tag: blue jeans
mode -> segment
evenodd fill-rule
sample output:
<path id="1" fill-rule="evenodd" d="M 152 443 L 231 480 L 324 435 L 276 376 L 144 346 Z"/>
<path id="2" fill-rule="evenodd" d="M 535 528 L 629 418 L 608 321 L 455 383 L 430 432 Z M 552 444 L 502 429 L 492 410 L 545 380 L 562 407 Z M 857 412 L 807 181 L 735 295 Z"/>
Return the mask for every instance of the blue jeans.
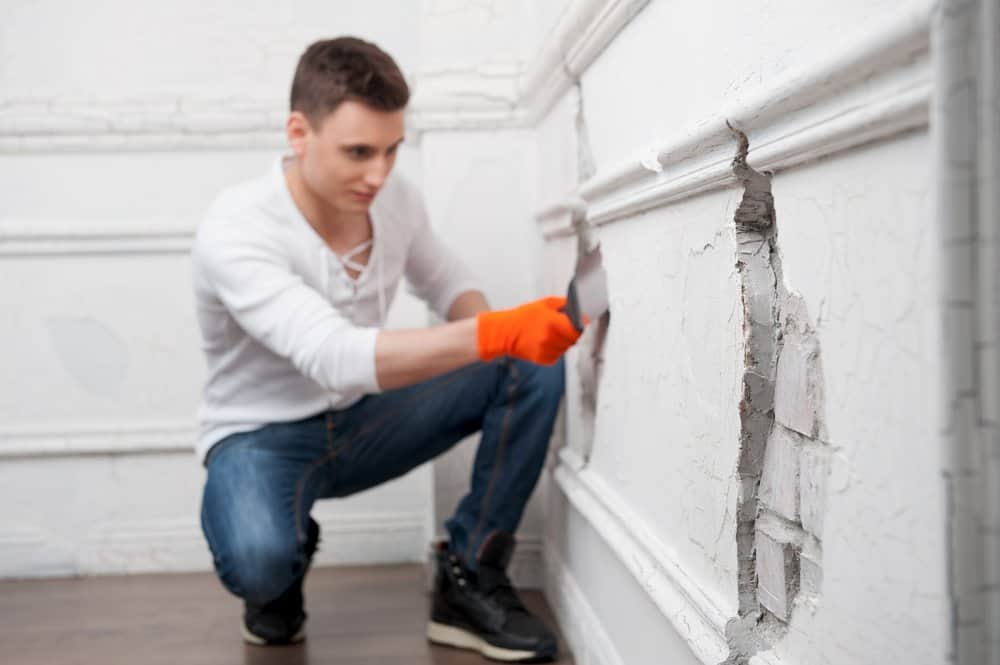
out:
<path id="1" fill-rule="evenodd" d="M 542 469 L 564 384 L 563 362 L 548 367 L 505 358 L 488 363 L 477 363 L 411 387 L 368 396 L 345 410 L 327 411 L 299 421 L 270 424 L 252 432 L 233 434 L 214 445 L 206 460 L 207 478 L 202 499 L 201 520 L 219 578 L 229 591 L 251 602 L 264 603 L 276 598 L 301 575 L 307 563 L 304 549 L 309 514 L 316 499 L 348 496 L 393 479 L 436 457 L 467 436 L 481 430 L 482 435 L 473 466 L 470 489 L 446 524 L 450 548 L 475 570 L 477 548 L 495 531 L 514 533 Z"/>

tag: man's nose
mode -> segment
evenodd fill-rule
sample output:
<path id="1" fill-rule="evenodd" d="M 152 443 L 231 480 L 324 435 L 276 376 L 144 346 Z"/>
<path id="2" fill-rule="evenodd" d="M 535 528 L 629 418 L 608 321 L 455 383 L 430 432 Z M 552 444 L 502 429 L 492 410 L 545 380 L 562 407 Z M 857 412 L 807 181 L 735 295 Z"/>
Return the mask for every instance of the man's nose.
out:
<path id="1" fill-rule="evenodd" d="M 375 159 L 367 170 L 365 176 L 365 184 L 372 188 L 381 188 L 391 169 L 392 161 L 385 157 L 380 157 Z"/>

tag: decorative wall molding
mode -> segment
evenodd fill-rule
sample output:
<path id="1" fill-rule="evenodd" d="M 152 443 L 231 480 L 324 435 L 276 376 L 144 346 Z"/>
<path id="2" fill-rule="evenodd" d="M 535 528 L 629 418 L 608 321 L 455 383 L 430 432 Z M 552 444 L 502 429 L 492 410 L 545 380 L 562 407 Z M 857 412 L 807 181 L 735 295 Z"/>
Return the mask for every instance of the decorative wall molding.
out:
<path id="1" fill-rule="evenodd" d="M 581 198 L 588 206 L 588 219 L 595 224 L 606 223 L 703 192 L 735 184 L 729 165 L 735 146 L 726 121 L 746 132 L 752 138 L 750 155 L 756 169 L 776 171 L 909 130 L 928 126 L 932 84 L 929 60 L 929 10 L 920 10 L 872 27 L 858 39 L 846 40 L 839 52 L 820 61 L 808 63 L 786 74 L 780 80 L 663 144 L 636 151 L 635 157 L 586 181 L 566 199 L 539 212 L 537 219 L 546 238 L 571 234 L 569 209 Z"/>
<path id="2" fill-rule="evenodd" d="M 598 475 L 585 467 L 581 458 L 567 447 L 560 451 L 560 462 L 554 473 L 556 483 L 574 508 L 583 516 L 634 577 L 696 656 L 707 665 L 717 665 L 729 656 L 729 648 L 725 634 L 726 623 L 730 618 L 706 592 L 688 576 L 672 552 Z"/>
<path id="3" fill-rule="evenodd" d="M 625 665 L 605 630 L 601 621 L 570 571 L 553 546 L 547 545 L 544 550 L 546 577 L 545 595 L 558 621 L 563 634 L 573 653 L 575 662 L 581 665 Z"/>
<path id="4" fill-rule="evenodd" d="M 76 99 L 48 98 L 0 99 L 0 154 L 47 152 L 154 151 L 208 149 L 219 150 L 281 147 L 285 145 L 283 126 L 285 110 L 277 96 L 272 100 L 232 98 L 202 99 L 179 97 L 168 99 Z"/>
<path id="5" fill-rule="evenodd" d="M 543 45 L 526 69 L 521 70 L 516 67 L 487 67 L 420 72 L 417 76 L 417 91 L 411 111 L 410 124 L 416 130 L 521 128 L 534 126 L 574 84 L 580 76 L 649 0 L 578 0 L 571 3 L 549 35 L 543 38 Z"/>
<path id="6" fill-rule="evenodd" d="M 41 528 L 0 527 L 0 578 L 51 577 L 87 574 L 121 574 L 151 572 L 210 570 L 212 566 L 210 554 L 196 516 L 189 518 L 158 519 L 100 526 L 87 533 L 79 543 L 70 542 L 65 533 L 50 533 Z M 324 541 L 315 558 L 315 565 L 338 565 L 409 562 L 418 561 L 425 537 L 425 516 L 420 513 L 368 513 L 327 515 L 315 510 L 314 515 L 321 527 Z"/>
<path id="7" fill-rule="evenodd" d="M 189 453 L 194 456 L 194 446 L 197 436 L 197 427 L 192 421 L 118 425 L 89 425 L 50 427 L 0 427 L 0 459 L 64 457 L 102 455 L 174 453 Z"/>
<path id="8" fill-rule="evenodd" d="M 0 258 L 8 257 L 77 255 L 158 254 L 186 254 L 191 250 L 196 222 L 183 223 L 142 220 L 127 223 L 97 224 L 81 221 L 74 222 L 53 220 L 0 220 Z"/>
<path id="9" fill-rule="evenodd" d="M 283 128 L 286 110 L 280 94 L 268 99 L 245 97 L 195 98 L 182 96 L 141 99 L 101 99 L 46 97 L 0 99 L 0 154 L 251 149 L 280 149 L 286 145 Z M 649 0 L 579 0 L 570 4 L 526 70 L 514 63 L 484 67 L 418 72 L 414 86 L 414 101 L 409 111 L 408 131 L 531 127 L 540 119 Z"/>

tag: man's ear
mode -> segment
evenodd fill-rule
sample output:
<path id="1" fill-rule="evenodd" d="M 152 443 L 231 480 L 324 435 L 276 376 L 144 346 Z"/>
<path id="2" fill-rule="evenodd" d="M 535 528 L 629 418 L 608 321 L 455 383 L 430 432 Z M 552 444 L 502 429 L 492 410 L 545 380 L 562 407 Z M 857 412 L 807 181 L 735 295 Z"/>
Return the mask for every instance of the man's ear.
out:
<path id="1" fill-rule="evenodd" d="M 312 131 L 311 125 L 307 117 L 301 111 L 292 111 L 289 116 L 286 122 L 286 132 L 288 143 L 296 157 L 301 157 L 304 153 L 307 138 Z"/>

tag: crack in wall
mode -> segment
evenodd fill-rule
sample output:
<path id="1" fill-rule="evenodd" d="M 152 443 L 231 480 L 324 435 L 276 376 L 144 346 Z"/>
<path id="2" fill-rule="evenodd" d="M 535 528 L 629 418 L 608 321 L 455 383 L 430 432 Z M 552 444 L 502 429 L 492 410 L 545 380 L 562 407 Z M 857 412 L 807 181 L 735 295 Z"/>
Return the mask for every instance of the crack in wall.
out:
<path id="1" fill-rule="evenodd" d="M 777 239 L 776 216 L 770 174 L 756 171 L 746 162 L 750 144 L 744 132 L 729 125 L 739 145 L 731 167 L 745 191 L 734 215 L 744 339 L 743 391 L 739 409 L 741 423 L 740 452 L 737 471 L 740 490 L 737 506 L 738 615 L 727 623 L 726 636 L 731 652 L 722 665 L 745 665 L 755 653 L 769 648 L 786 634 L 793 606 L 816 607 L 821 579 L 821 534 L 830 459 L 822 419 L 823 383 L 817 334 L 810 324 L 804 300 L 785 287 Z"/>
<path id="2" fill-rule="evenodd" d="M 731 652 L 722 665 L 742 665 L 764 645 L 759 627 L 764 617 L 758 596 L 756 529 L 759 501 L 758 497 L 765 450 L 774 419 L 774 402 L 778 338 L 776 277 L 770 261 L 775 248 L 773 242 L 774 206 L 769 175 L 757 172 L 746 163 L 750 143 L 744 132 L 729 126 L 739 144 L 732 164 L 732 171 L 745 190 L 734 216 L 741 304 L 743 313 L 744 365 L 742 395 L 739 407 L 741 425 L 740 448 L 737 471 L 739 482 L 736 531 L 737 545 L 738 616 L 727 623 L 726 636 Z"/>
<path id="3" fill-rule="evenodd" d="M 577 344 L 579 350 L 576 367 L 580 383 L 580 411 L 583 434 L 582 448 L 579 452 L 585 464 L 589 459 L 593 443 L 598 391 L 604 360 L 604 348 L 610 322 L 610 312 L 606 312 L 599 320 L 586 327 Z M 592 177 L 596 171 L 592 150 L 590 144 L 584 112 L 584 103 L 581 82 L 574 78 L 575 102 L 574 119 L 577 153 L 577 179 L 579 184 Z M 577 238 L 577 256 L 582 256 L 595 247 L 593 224 L 586 220 L 586 203 L 579 200 L 572 214 L 572 226 Z"/>
<path id="4" fill-rule="evenodd" d="M 740 617 L 752 617 L 760 611 L 757 597 L 755 527 L 758 509 L 758 493 L 767 439 L 773 423 L 774 399 L 777 358 L 777 296 L 776 277 L 770 261 L 774 252 L 774 207 L 769 176 L 756 171 L 747 164 L 749 141 L 744 133 L 730 126 L 738 141 L 738 151 L 732 163 L 733 172 L 744 188 L 744 194 L 734 216 L 737 246 L 737 267 L 740 279 L 740 295 L 743 313 L 744 358 L 743 393 L 739 408 L 741 424 L 740 456 L 737 469 L 741 487 L 737 509 L 738 603 Z"/>

